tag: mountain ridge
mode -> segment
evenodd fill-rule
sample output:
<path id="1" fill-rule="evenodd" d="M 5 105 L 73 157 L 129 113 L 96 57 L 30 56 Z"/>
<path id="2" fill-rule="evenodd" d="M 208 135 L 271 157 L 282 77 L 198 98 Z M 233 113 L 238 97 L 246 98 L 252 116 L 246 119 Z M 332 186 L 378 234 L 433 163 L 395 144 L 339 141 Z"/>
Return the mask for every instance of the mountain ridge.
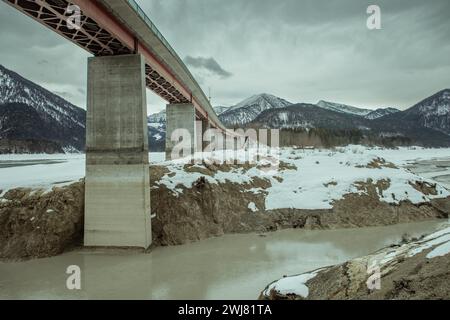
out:
<path id="1" fill-rule="evenodd" d="M 23 145 L 27 145 L 26 140 L 33 140 L 40 139 L 54 145 L 60 145 L 55 149 L 71 152 L 83 152 L 85 145 L 85 131 L 86 113 L 85 111 L 46 89 L 23 77 L 17 73 L 6 68 L 0 64 L 0 138 L 3 140 L 14 140 L 24 141 Z M 8 148 L 5 149 L 1 152 L 8 152 Z"/>
<path id="2" fill-rule="evenodd" d="M 294 104 L 284 99 L 265 93 L 252 96 L 230 107 L 218 106 L 214 108 L 223 122 L 230 128 L 252 126 L 268 128 L 297 129 L 358 130 L 367 135 L 376 135 L 380 137 L 401 137 L 411 140 L 415 143 L 434 146 L 439 145 L 450 146 L 450 89 L 443 89 L 403 111 L 393 108 L 366 109 L 321 100 L 318 104 L 298 103 Z M 12 71 L 0 65 L 0 152 L 40 152 L 83 152 L 85 145 L 85 133 L 86 111 L 74 105 L 55 94 Z M 149 145 L 152 151 L 165 151 L 166 115 L 164 111 L 148 116 Z"/>
<path id="3" fill-rule="evenodd" d="M 252 121 L 262 112 L 269 109 L 273 109 L 282 108 L 293 104 L 288 101 L 270 94 L 262 93 L 263 94 L 254 95 L 229 108 L 228 110 L 223 113 L 219 115 L 219 119 L 223 122 L 225 126 L 231 127 L 236 126 L 241 126 Z"/>
<path id="4" fill-rule="evenodd" d="M 316 105 L 321 108 L 342 113 L 346 113 L 360 116 L 371 120 L 382 117 L 389 114 L 393 113 L 400 112 L 400 110 L 391 107 L 374 109 L 370 109 L 357 107 L 344 104 L 320 100 Z"/>
<path id="5" fill-rule="evenodd" d="M 387 120 L 396 121 L 402 121 L 413 122 L 427 128 L 438 130 L 450 136 L 450 89 L 444 89 L 426 98 L 414 105 L 410 108 L 398 114 L 394 114 L 386 117 Z"/>

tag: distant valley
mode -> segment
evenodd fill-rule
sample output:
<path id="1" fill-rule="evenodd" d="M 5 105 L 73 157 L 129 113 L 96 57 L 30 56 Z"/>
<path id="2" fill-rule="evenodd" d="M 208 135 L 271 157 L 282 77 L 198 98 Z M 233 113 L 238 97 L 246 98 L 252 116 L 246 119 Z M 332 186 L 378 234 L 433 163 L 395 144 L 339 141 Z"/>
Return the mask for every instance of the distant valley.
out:
<path id="1" fill-rule="evenodd" d="M 296 134 L 288 134 L 289 138 L 284 140 L 284 144 L 307 144 L 311 141 L 299 141 L 306 137 L 317 136 L 323 146 L 325 139 L 329 145 L 353 143 L 370 143 L 390 146 L 403 145 L 417 145 L 435 147 L 450 146 L 450 89 L 444 89 L 403 111 L 390 107 L 381 107 L 376 110 L 321 100 L 314 104 L 294 103 L 267 93 L 255 95 L 233 106 L 218 106 L 214 108 L 220 119 L 228 128 L 267 128 L 280 129 L 284 132 L 292 132 Z M 85 147 L 85 134 L 86 112 L 53 93 L 11 71 L 0 65 L 0 153 L 41 153 L 83 152 Z M 151 151 L 165 151 L 166 115 L 163 111 L 148 117 L 149 144 Z"/>

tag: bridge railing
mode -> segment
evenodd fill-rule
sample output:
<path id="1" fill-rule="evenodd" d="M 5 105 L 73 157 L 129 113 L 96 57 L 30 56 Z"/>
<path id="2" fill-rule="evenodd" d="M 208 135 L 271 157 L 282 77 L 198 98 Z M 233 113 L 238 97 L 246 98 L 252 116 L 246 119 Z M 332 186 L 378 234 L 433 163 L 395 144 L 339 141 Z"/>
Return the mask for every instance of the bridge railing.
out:
<path id="1" fill-rule="evenodd" d="M 135 0 L 128 0 L 128 2 L 133 9 L 137 12 L 150 28 L 161 41 L 170 52 L 180 64 L 185 71 L 194 83 L 200 88 L 200 87 L 195 79 L 185 64 L 172 47 L 162 34 L 158 29 L 153 23 L 147 15 L 140 7 Z M 203 95 L 205 94 L 202 91 Z"/>

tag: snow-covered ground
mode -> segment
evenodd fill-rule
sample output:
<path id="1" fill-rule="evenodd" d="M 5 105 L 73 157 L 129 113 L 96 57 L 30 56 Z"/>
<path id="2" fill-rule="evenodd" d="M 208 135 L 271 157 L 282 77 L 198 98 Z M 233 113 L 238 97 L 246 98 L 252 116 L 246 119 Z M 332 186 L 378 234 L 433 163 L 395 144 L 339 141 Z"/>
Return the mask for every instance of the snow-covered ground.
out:
<path id="1" fill-rule="evenodd" d="M 285 171 L 278 175 L 283 181 L 274 180 L 266 198 L 266 209 L 292 208 L 305 209 L 327 209 L 332 208 L 332 202 L 343 198 L 346 194 L 359 192 L 354 182 L 366 182 L 369 178 L 374 182 L 382 180 L 389 180 L 390 187 L 381 194 L 379 199 L 389 203 L 398 203 L 403 200 L 409 200 L 414 203 L 426 202 L 434 196 L 425 196 L 409 183 L 423 180 L 416 175 L 399 167 L 409 160 L 405 154 L 397 154 L 383 150 L 369 150 L 357 147 L 343 148 L 336 151 L 328 151 L 312 152 L 299 159 L 297 154 L 294 155 L 288 151 L 283 154 L 281 159 L 294 165 L 298 168 L 297 172 Z M 382 158 L 394 164 L 398 168 L 385 167 L 374 169 L 366 166 L 376 158 Z M 444 197 L 450 194 L 447 190 L 442 187 L 438 186 L 438 197 Z"/>
<path id="2" fill-rule="evenodd" d="M 238 167 L 232 169 L 228 171 L 219 171 L 213 176 L 205 176 L 210 183 L 249 183 L 256 177 L 269 179 L 272 186 L 267 189 L 253 189 L 254 193 L 266 193 L 265 207 L 267 210 L 288 208 L 301 209 L 329 209 L 333 207 L 333 201 L 342 199 L 346 194 L 363 192 L 358 189 L 358 182 L 366 182 L 370 179 L 375 183 L 382 180 L 390 182 L 388 188 L 383 191 L 379 190 L 380 200 L 390 203 L 398 203 L 404 200 L 409 200 L 414 203 L 420 203 L 427 202 L 434 198 L 440 198 L 450 196 L 450 192 L 440 184 L 436 185 L 437 195 L 425 195 L 412 186 L 416 181 L 436 184 L 430 179 L 425 179 L 401 167 L 416 160 L 443 158 L 450 159 L 450 149 L 436 149 L 404 148 L 396 150 L 389 150 L 377 148 L 368 148 L 360 146 L 350 146 L 343 148 L 338 148 L 334 150 L 295 150 L 291 148 L 285 148 L 280 151 L 279 160 L 283 163 L 288 164 L 289 168 L 285 169 L 263 170 L 259 166 L 255 166 L 248 170 Z M 183 193 L 182 185 L 189 189 L 195 181 L 204 175 L 199 172 L 185 172 L 184 167 L 185 161 L 181 160 L 174 163 L 162 163 L 171 171 L 159 181 L 176 194 Z M 373 160 L 384 158 L 388 163 L 377 169 L 368 166 Z M 237 158 L 242 159 L 245 153 L 239 153 Z M 225 159 L 231 156 L 229 151 Z M 202 164 L 197 166 L 202 169 Z"/>
<path id="3" fill-rule="evenodd" d="M 57 185 L 62 185 L 77 181 L 85 175 L 85 156 L 81 154 L 62 154 L 58 155 L 0 155 L 0 189 L 4 192 L 9 189 L 19 187 L 43 188 L 47 189 Z"/>
<path id="4" fill-rule="evenodd" d="M 77 181 L 85 176 L 85 154 L 57 154 L 53 155 L 45 154 L 31 154 L 27 155 L 23 154 L 11 154 L 9 155 L 0 155 L 0 190 L 4 192 L 9 189 L 20 187 L 41 188 L 48 189 L 54 186 L 59 186 L 71 183 Z M 165 160 L 165 153 L 150 153 L 150 159 L 151 163 L 157 163 Z"/>
<path id="5" fill-rule="evenodd" d="M 271 291 L 274 290 L 280 294 L 287 295 L 294 294 L 304 298 L 307 298 L 309 294 L 309 289 L 305 283 L 310 280 L 317 276 L 317 275 L 320 270 L 316 270 L 316 271 L 295 276 L 283 278 L 271 284 L 265 289 L 264 294 L 265 296 L 269 296 Z"/>
<path id="6" fill-rule="evenodd" d="M 210 183 L 230 182 L 241 183 L 250 182 L 256 177 L 270 179 L 272 186 L 267 190 L 253 189 L 255 193 L 266 192 L 266 209 L 292 208 L 305 209 L 331 209 L 333 201 L 341 199 L 346 194 L 359 192 L 355 183 L 371 179 L 375 182 L 381 180 L 389 180 L 389 188 L 380 194 L 380 199 L 390 203 L 397 203 L 402 200 L 408 199 L 414 203 L 425 202 L 434 197 L 444 197 L 450 195 L 449 191 L 438 184 L 436 196 L 427 196 L 415 189 L 409 182 L 425 180 L 434 183 L 430 178 L 424 179 L 401 167 L 419 160 L 446 159 L 450 160 L 450 149 L 401 148 L 397 150 L 365 147 L 361 146 L 350 146 L 331 150 L 296 150 L 292 148 L 282 148 L 278 156 L 282 163 L 288 164 L 288 168 L 268 170 L 261 167 L 264 160 L 248 170 L 234 166 L 230 171 L 219 171 L 213 176 L 205 176 Z M 17 187 L 47 188 L 76 181 L 85 176 L 85 156 L 80 154 L 70 155 L 0 155 L 0 190 L 4 191 Z M 186 172 L 183 167 L 186 162 L 184 159 L 172 162 L 164 162 L 165 153 L 150 153 L 150 161 L 167 167 L 170 172 L 159 181 L 177 194 L 183 191 L 178 186 L 183 185 L 188 188 L 200 177 L 205 175 L 198 172 Z M 394 168 L 387 166 L 377 169 L 366 167 L 370 162 L 381 157 L 399 168 Z M 248 155 L 240 151 L 237 157 L 242 160 Z M 234 156 L 232 152 L 227 152 L 226 156 L 230 158 Z M 207 159 L 217 156 L 217 154 L 208 154 Z M 249 156 L 251 160 L 254 153 Z"/>

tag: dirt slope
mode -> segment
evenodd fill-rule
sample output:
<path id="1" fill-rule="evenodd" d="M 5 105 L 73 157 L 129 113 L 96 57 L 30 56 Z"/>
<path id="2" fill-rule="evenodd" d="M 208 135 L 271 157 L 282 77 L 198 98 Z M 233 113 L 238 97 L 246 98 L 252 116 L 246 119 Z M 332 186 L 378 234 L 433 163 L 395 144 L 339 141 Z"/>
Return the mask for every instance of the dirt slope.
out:
<path id="1" fill-rule="evenodd" d="M 335 202 L 332 209 L 322 210 L 310 210 L 288 209 L 266 211 L 264 192 L 254 193 L 251 188 L 268 189 L 271 181 L 255 177 L 252 182 L 240 184 L 228 182 L 213 184 L 201 177 L 190 187 L 178 186 L 184 191 L 176 195 L 164 185 L 157 183 L 169 171 L 164 166 L 151 166 L 151 194 L 152 212 L 157 216 L 152 222 L 154 246 L 178 245 L 228 233 L 261 232 L 273 231 L 285 228 L 321 229 L 378 226 L 448 217 L 450 212 L 450 198 L 434 200 L 428 203 L 417 205 L 407 202 L 394 205 L 380 201 L 378 194 L 386 185 L 386 181 L 368 181 L 359 183 L 359 188 L 364 189 L 365 194 L 350 194 Z M 84 183 L 81 181 L 66 187 L 56 188 L 48 192 L 26 189 L 17 189 L 6 192 L 0 199 L 0 259 L 19 259 L 47 257 L 57 255 L 71 248 L 82 245 L 83 233 L 84 199 Z M 220 168 L 210 168 L 201 170 L 204 176 L 209 175 Z M 185 170 L 199 170 L 187 166 Z"/>

